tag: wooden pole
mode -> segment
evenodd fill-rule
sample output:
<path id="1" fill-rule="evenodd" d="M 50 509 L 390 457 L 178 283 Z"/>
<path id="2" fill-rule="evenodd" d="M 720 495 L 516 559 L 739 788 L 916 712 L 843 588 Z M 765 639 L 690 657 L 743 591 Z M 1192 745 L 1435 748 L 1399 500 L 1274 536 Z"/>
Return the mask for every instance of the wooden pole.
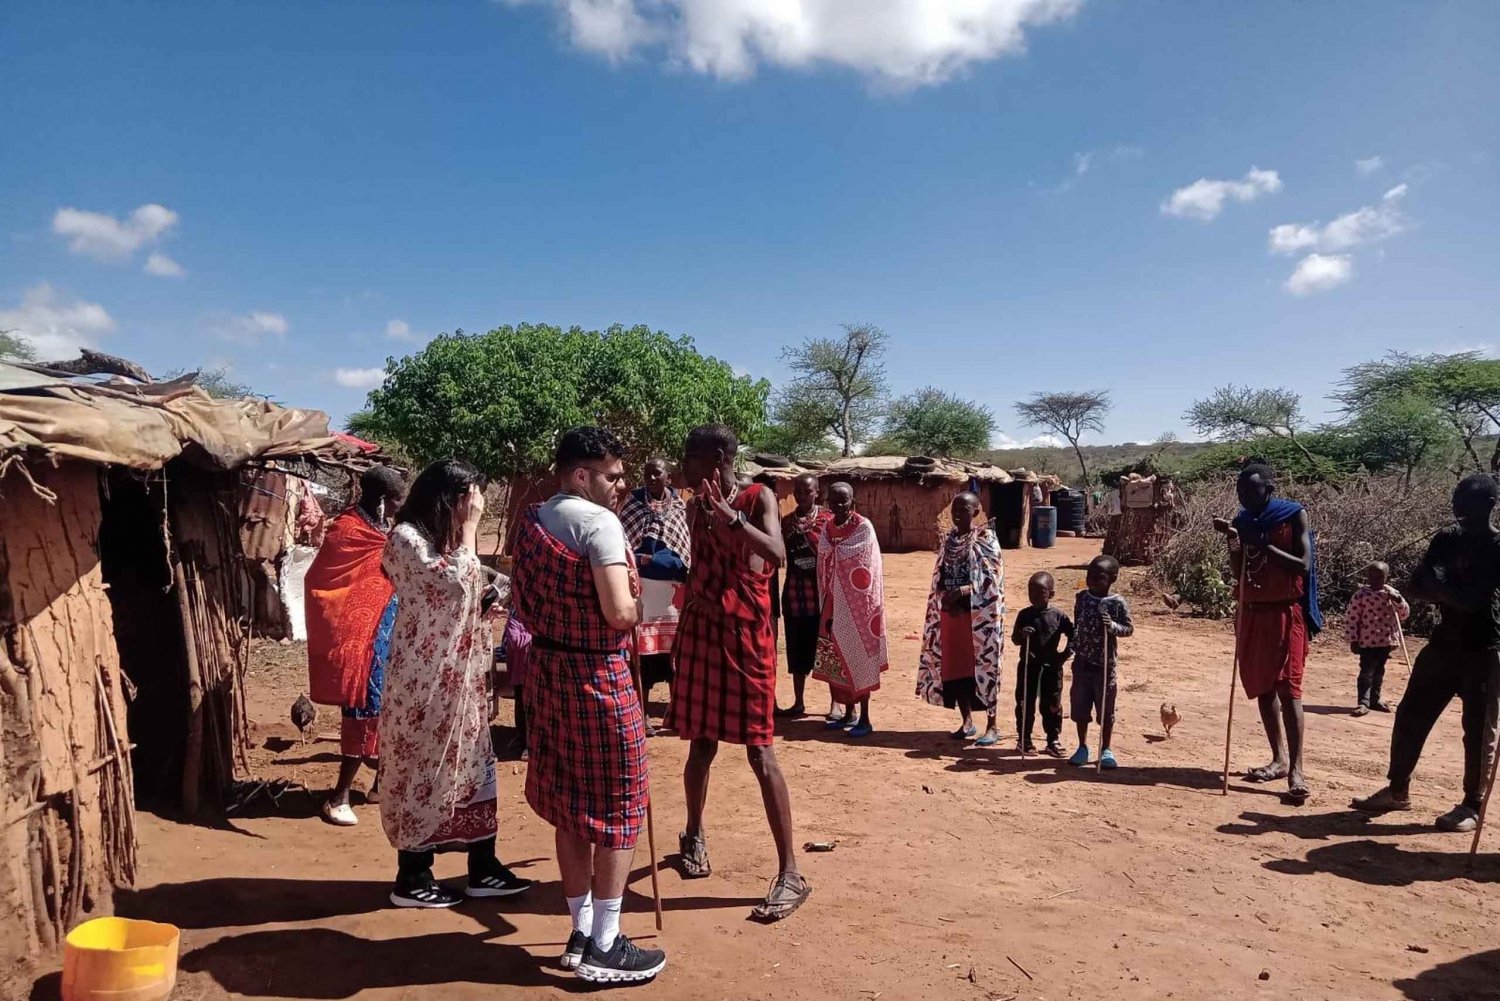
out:
<path id="1" fill-rule="evenodd" d="M 1408 650 L 1400 617 L 1394 606 L 1392 606 L 1392 612 L 1395 622 L 1400 648 L 1405 662 L 1408 669 L 1408 681 L 1412 671 L 1412 663 Z"/>
<path id="2" fill-rule="evenodd" d="M 654 908 L 655 928 L 659 933 L 663 930 L 663 912 L 657 865 L 657 858 L 654 831 L 654 815 L 649 797 L 646 812 L 646 821 L 650 862 L 650 873 Z M 644 688 L 639 650 L 639 630 L 632 630 L 631 645 L 631 664 L 633 680 L 644 719 L 647 710 L 647 693 Z"/>
<path id="3" fill-rule="evenodd" d="M 1496 782 L 1497 771 L 1500 771 L 1500 745 L 1496 745 L 1493 752 L 1489 776 L 1484 797 L 1481 803 L 1479 814 L 1470 851 L 1469 865 L 1472 866 L 1476 858 L 1486 818 L 1487 811 Z"/>
<path id="4" fill-rule="evenodd" d="M 1235 644 L 1229 688 L 1222 793 L 1224 797 L 1228 795 L 1232 729 L 1233 725 L 1235 700 L 1235 687 L 1238 679 L 1240 630 L 1241 624 L 1241 609 L 1244 603 L 1247 554 L 1242 543 L 1241 548 L 1241 565 L 1238 577 L 1238 587 L 1235 597 L 1234 628 Z"/>

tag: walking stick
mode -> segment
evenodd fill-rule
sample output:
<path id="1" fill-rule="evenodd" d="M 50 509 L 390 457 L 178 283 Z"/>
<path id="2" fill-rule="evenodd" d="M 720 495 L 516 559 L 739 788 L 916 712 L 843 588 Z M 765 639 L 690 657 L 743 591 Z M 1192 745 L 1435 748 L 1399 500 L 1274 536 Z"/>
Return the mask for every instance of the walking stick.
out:
<path id="1" fill-rule="evenodd" d="M 1404 660 L 1408 669 L 1408 680 L 1412 671 L 1412 662 L 1409 655 L 1400 616 L 1393 605 L 1391 609 L 1394 618 L 1401 650 Z"/>
<path id="2" fill-rule="evenodd" d="M 1022 759 L 1026 760 L 1030 729 L 1028 725 L 1030 713 L 1030 708 L 1028 684 L 1029 678 L 1029 636 L 1023 634 L 1023 651 L 1021 671 L 1022 675 L 1022 693 L 1023 697 L 1021 717 L 1021 724 L 1022 732 L 1019 738 Z"/>
<path id="3" fill-rule="evenodd" d="M 1239 655 L 1239 644 L 1241 620 L 1241 610 L 1244 603 L 1246 572 L 1248 554 L 1242 543 L 1241 550 L 1241 566 L 1238 578 L 1238 588 L 1235 598 L 1234 627 L 1235 644 L 1229 688 L 1229 696 L 1224 761 L 1222 795 L 1228 796 L 1232 728 L 1234 717 L 1235 695 L 1235 686 L 1238 679 Z"/>
<path id="4" fill-rule="evenodd" d="M 1481 804 L 1474 835 L 1469 855 L 1469 865 L 1472 866 L 1476 858 L 1490 800 L 1495 787 L 1497 771 L 1500 771 L 1500 744 L 1496 745 L 1493 755 L 1485 794 Z"/>
<path id="5" fill-rule="evenodd" d="M 662 903 L 657 866 L 657 857 L 654 833 L 654 816 L 648 791 L 646 814 L 646 821 L 650 862 L 650 874 L 654 909 L 655 927 L 658 932 L 663 931 L 663 916 Z M 638 630 L 632 630 L 631 659 L 632 678 L 644 716 L 647 704 L 647 694 L 643 687 L 642 670 L 639 649 L 639 637 Z"/>
<path id="6" fill-rule="evenodd" d="M 1109 706 L 1108 685 L 1110 640 L 1112 635 L 1110 627 L 1106 627 L 1102 630 L 1101 683 L 1100 726 L 1100 751 L 1096 764 L 1096 774 L 1102 775 L 1103 754 L 1105 750 L 1104 743 L 1104 735 Z"/>

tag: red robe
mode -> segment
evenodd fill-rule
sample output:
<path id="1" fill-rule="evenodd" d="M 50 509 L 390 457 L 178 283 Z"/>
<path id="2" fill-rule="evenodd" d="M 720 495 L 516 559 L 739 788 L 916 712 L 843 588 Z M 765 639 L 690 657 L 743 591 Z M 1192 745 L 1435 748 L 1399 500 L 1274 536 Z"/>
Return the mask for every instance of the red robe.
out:
<path id="1" fill-rule="evenodd" d="M 1308 638 L 1306 619 L 1301 603 L 1306 589 L 1305 572 L 1285 567 L 1262 551 L 1246 548 L 1245 592 L 1240 601 L 1237 646 L 1241 682 L 1248 697 L 1256 698 L 1274 691 L 1293 699 L 1301 699 Z M 1292 550 L 1295 533 L 1295 524 L 1288 520 L 1272 530 L 1268 538 L 1269 544 L 1288 553 Z"/>

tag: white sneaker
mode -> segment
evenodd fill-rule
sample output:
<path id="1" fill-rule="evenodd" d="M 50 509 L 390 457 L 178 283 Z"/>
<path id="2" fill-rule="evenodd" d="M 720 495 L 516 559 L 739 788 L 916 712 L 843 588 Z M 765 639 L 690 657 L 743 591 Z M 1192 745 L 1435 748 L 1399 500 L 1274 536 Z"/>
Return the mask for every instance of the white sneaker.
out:
<path id="1" fill-rule="evenodd" d="M 335 806 L 325 801 L 321 811 L 321 815 L 325 821 L 335 826 L 346 827 L 356 826 L 359 821 L 351 807 L 347 803 Z"/>

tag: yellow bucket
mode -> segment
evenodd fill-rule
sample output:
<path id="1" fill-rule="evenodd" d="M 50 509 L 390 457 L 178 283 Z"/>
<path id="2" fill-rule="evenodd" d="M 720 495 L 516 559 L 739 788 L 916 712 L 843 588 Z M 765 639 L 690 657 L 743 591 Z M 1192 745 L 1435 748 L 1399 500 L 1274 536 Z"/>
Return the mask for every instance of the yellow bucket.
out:
<path id="1" fill-rule="evenodd" d="M 104 916 L 87 921 L 73 929 L 65 938 L 61 994 L 63 1001 L 162 1001 L 170 995 L 176 981 L 180 930 L 171 924 Z"/>

